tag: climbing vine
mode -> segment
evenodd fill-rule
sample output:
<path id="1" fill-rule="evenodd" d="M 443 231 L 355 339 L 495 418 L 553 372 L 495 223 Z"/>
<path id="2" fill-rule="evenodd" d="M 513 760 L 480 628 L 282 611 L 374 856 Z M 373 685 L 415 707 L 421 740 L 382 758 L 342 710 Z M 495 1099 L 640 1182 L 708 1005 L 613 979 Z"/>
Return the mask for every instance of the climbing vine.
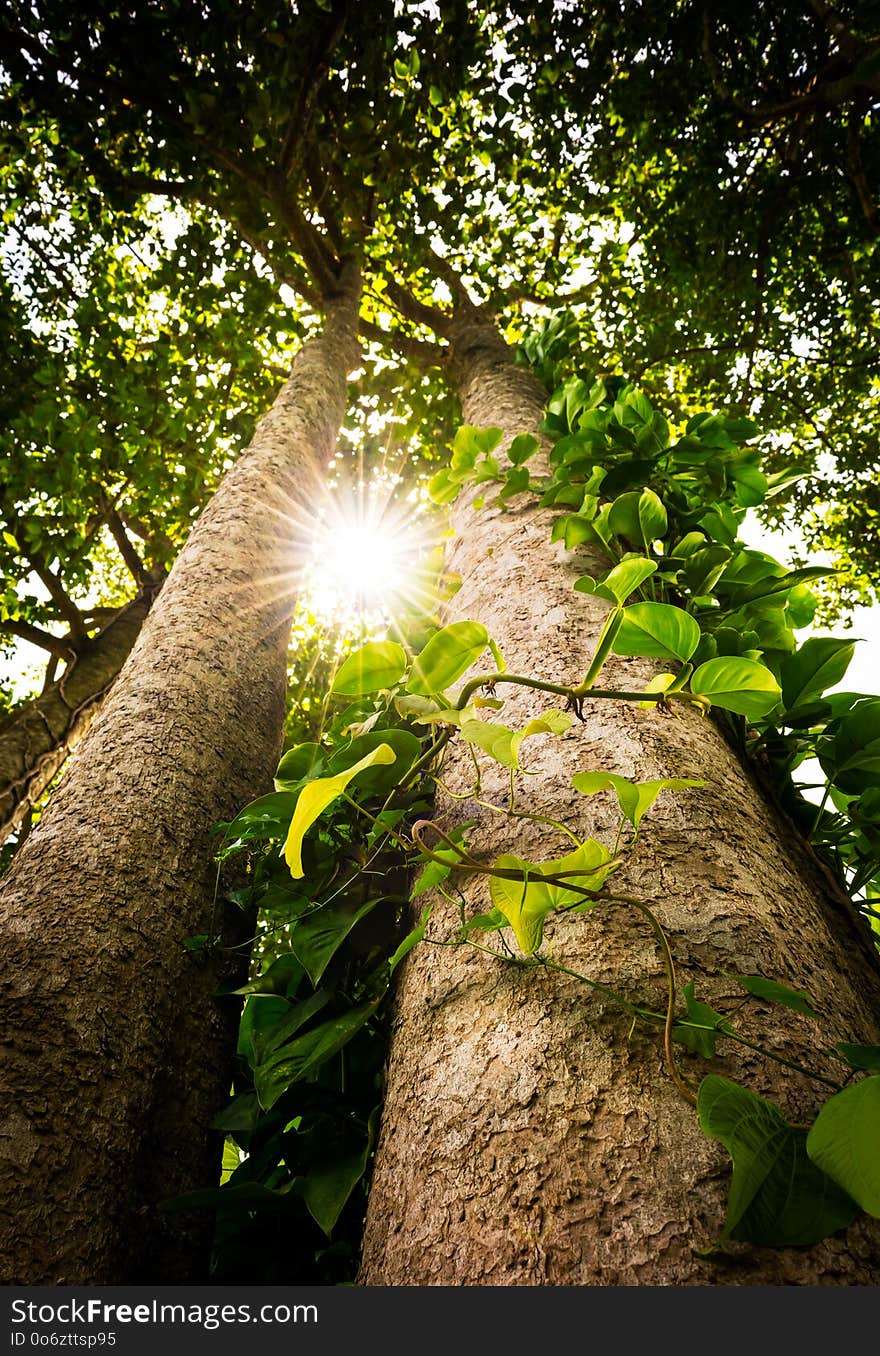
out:
<path id="1" fill-rule="evenodd" d="M 611 792 L 620 810 L 614 842 L 580 841 L 563 825 L 517 801 L 527 741 L 562 736 L 593 701 L 636 702 L 651 709 L 689 704 L 719 720 L 872 928 L 880 928 L 880 698 L 836 691 L 854 651 L 850 639 L 797 638 L 817 609 L 810 585 L 824 569 L 788 569 L 738 536 L 747 510 L 786 488 L 801 471 L 765 475 L 751 422 L 702 412 L 674 431 L 643 394 L 619 379 L 591 382 L 575 376 L 554 390 L 541 431 L 550 458 L 539 473 L 530 469 L 542 443 L 524 432 L 498 458 L 501 430 L 464 427 L 456 435 L 449 464 L 431 481 L 431 496 L 442 506 L 468 487 L 476 503 L 554 506 L 553 541 L 596 547 L 609 566 L 599 577 L 581 576 L 573 588 L 607 603 L 604 624 L 583 678 L 571 686 L 552 674 L 513 674 L 485 627 L 471 620 L 440 626 L 423 618 L 357 648 L 339 667 L 330 692 L 332 715 L 319 741 L 298 742 L 282 756 L 273 791 L 223 826 L 222 860 L 245 853 L 250 875 L 232 901 L 260 914 L 253 978 L 237 994 L 245 997 L 234 1097 L 216 1124 L 228 1136 L 223 1185 L 177 1201 L 178 1206 L 211 1205 L 217 1212 L 216 1272 L 231 1275 L 257 1242 L 265 1254 L 267 1217 L 276 1218 L 287 1264 L 298 1247 L 299 1273 L 330 1281 L 350 1276 L 362 1207 L 362 1188 L 377 1126 L 387 998 L 397 965 L 425 936 L 438 895 L 450 902 L 456 926 L 433 943 L 478 948 L 503 965 L 559 970 L 606 996 L 659 1036 L 669 1077 L 696 1110 L 703 1133 L 724 1143 L 734 1162 L 727 1215 L 717 1238 L 774 1246 L 810 1244 L 848 1225 L 861 1211 L 880 1216 L 880 1048 L 850 1040 L 825 1047 L 821 1068 L 747 1041 L 733 1015 L 716 1012 L 688 984 L 678 991 L 673 943 L 646 902 L 615 890 L 615 873 L 638 846 L 642 821 L 662 793 L 693 794 L 704 784 L 688 777 L 640 782 L 586 767 L 571 779 L 579 794 Z M 588 915 L 607 905 L 634 909 L 654 936 L 666 977 L 666 1004 L 657 1010 L 556 962 L 542 943 L 550 913 Z M 430 817 L 441 755 L 452 739 L 468 747 L 474 762 L 473 799 L 484 805 L 480 766 L 488 758 L 508 773 L 509 800 L 494 808 L 511 817 L 537 818 L 572 841 L 564 856 L 536 862 L 508 853 L 487 860 L 467 823 L 450 830 Z M 794 1125 L 757 1093 L 711 1071 L 695 1086 L 678 1065 L 677 1049 L 712 1060 L 724 1041 L 739 1042 L 799 1072 L 828 1095 L 811 1125 Z M 819 1018 L 810 995 L 758 974 L 731 976 L 743 996 Z M 600 680 L 609 654 L 659 659 L 668 667 L 637 691 L 604 688 Z M 518 686 L 548 694 L 548 708 L 519 729 L 500 722 L 504 691 Z M 528 342 L 524 356 L 544 378 L 556 379 L 563 326 L 556 320 Z M 470 917 L 454 885 L 462 875 L 486 877 L 485 912 Z M 797 774 L 818 768 L 817 800 L 805 798 Z M 214 944 L 211 936 L 189 940 L 195 951 Z"/>

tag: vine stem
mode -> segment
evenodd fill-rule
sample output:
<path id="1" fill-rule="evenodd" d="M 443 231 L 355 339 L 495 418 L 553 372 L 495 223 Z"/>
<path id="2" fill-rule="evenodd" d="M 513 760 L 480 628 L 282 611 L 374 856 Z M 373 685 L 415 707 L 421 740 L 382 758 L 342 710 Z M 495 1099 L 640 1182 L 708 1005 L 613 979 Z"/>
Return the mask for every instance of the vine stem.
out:
<path id="1" fill-rule="evenodd" d="M 668 995 L 664 1026 L 664 1053 L 667 1070 L 674 1084 L 680 1093 L 691 1105 L 696 1106 L 697 1100 L 694 1090 L 681 1074 L 675 1061 L 673 1050 L 672 1033 L 675 1011 L 676 979 L 674 962 L 665 932 L 652 910 L 642 901 L 632 897 L 620 895 L 609 895 L 604 897 L 610 902 L 622 903 L 635 908 L 646 918 L 650 925 L 660 948 L 666 974 Z"/>
<path id="2" fill-rule="evenodd" d="M 557 874 L 536 873 L 533 877 L 549 883 L 559 884 L 596 902 L 623 903 L 638 910 L 648 921 L 660 948 L 667 980 L 667 1004 L 664 1025 L 664 1054 L 667 1070 L 677 1090 L 692 1105 L 696 1105 L 696 1093 L 680 1073 L 674 1057 L 672 1035 L 675 1012 L 676 980 L 674 962 L 665 932 L 652 910 L 643 901 L 625 895 L 603 895 L 577 884 L 574 879 L 580 875 L 593 875 L 594 871 L 584 870 Z M 449 867 L 449 862 L 432 853 L 425 845 L 421 836 L 422 829 L 430 826 L 459 857 L 458 868 L 471 873 L 529 882 L 525 872 L 507 868 L 488 867 L 475 859 L 446 835 L 432 821 L 422 820 L 414 824 L 412 830 L 413 841 L 434 860 Z"/>
<path id="3" fill-rule="evenodd" d="M 472 696 L 482 687 L 494 687 L 501 683 L 511 684 L 566 697 L 574 704 L 591 699 L 609 699 L 641 702 L 647 700 L 657 701 L 661 697 L 693 702 L 692 694 L 683 692 L 655 693 L 646 690 L 636 691 L 563 685 L 522 675 L 505 672 L 496 672 L 475 677 L 465 684 L 454 709 L 462 710 L 467 706 Z"/>

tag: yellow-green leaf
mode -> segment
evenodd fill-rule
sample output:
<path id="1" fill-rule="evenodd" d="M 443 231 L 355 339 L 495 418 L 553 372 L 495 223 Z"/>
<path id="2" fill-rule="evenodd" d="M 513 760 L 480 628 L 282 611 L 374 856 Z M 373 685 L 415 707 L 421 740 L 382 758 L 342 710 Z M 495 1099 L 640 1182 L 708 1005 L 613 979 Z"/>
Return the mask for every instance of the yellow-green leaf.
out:
<path id="1" fill-rule="evenodd" d="M 345 791 L 350 782 L 362 771 L 376 764 L 389 764 L 395 762 L 396 754 L 387 743 L 382 743 L 351 767 L 331 777 L 315 779 L 304 787 L 299 795 L 284 846 L 284 856 L 293 878 L 301 878 L 304 874 L 301 857 L 302 845 L 305 834 L 330 804 Z"/>
<path id="2" fill-rule="evenodd" d="M 589 905 L 589 901 L 580 893 L 580 889 L 599 890 L 615 864 L 609 850 L 595 840 L 589 839 L 564 857 L 540 863 L 531 863 L 510 854 L 502 854 L 494 864 L 494 869 L 521 871 L 524 879 L 490 876 L 490 896 L 494 907 L 506 918 L 513 930 L 518 944 L 524 954 L 532 954 L 541 944 L 544 920 L 547 914 L 556 908 Z M 545 876 L 568 876 L 577 889 L 546 880 Z"/>
<path id="3" fill-rule="evenodd" d="M 489 638 L 485 626 L 468 620 L 451 624 L 435 634 L 414 661 L 411 676 L 408 683 L 408 691 L 418 695 L 429 695 L 441 692 L 465 673 L 478 658 L 488 644 Z"/>
<path id="4" fill-rule="evenodd" d="M 349 655 L 340 667 L 333 682 L 332 691 L 337 695 L 355 696 L 373 693 L 392 686 L 403 676 L 407 663 L 406 653 L 397 642 L 368 642 Z"/>

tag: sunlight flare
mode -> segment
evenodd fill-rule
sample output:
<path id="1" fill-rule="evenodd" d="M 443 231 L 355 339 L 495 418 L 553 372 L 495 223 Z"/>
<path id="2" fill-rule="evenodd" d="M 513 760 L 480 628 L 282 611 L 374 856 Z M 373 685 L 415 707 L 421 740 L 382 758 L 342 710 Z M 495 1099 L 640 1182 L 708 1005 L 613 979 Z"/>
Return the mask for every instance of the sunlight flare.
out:
<path id="1" fill-rule="evenodd" d="M 302 603 L 319 620 L 339 623 L 389 620 L 395 613 L 424 607 L 427 597 L 425 586 L 425 564 L 432 545 L 425 523 L 418 519 L 411 505 L 364 492 L 338 491 L 317 524 L 308 557 Z"/>

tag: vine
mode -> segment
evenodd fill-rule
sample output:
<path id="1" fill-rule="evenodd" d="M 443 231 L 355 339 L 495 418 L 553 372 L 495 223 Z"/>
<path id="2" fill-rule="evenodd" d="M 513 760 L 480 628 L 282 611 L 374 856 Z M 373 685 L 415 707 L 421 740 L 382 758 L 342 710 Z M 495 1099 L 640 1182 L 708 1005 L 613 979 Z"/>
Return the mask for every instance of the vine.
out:
<path id="1" fill-rule="evenodd" d="M 433 944 L 477 948 L 505 965 L 556 970 L 600 993 L 661 1035 L 666 1068 L 680 1094 L 696 1107 L 702 1132 L 723 1142 L 734 1161 L 727 1217 L 718 1239 L 781 1246 L 812 1243 L 846 1226 L 862 1211 L 880 1217 L 880 1047 L 843 1041 L 824 1050 L 822 1070 L 754 1043 L 737 1030 L 735 1013 L 721 1014 L 697 997 L 692 981 L 678 993 L 673 948 L 655 913 L 644 901 L 614 891 L 614 874 L 637 848 L 641 821 L 663 792 L 682 793 L 704 785 L 690 778 L 637 782 L 603 771 L 583 770 L 571 780 L 581 794 L 613 793 L 620 811 L 614 844 L 578 840 L 564 824 L 516 805 L 525 741 L 562 735 L 593 701 L 634 701 L 650 707 L 687 703 L 716 714 L 875 932 L 880 928 L 880 698 L 827 691 L 842 680 L 855 646 L 845 639 L 795 637 L 817 608 L 808 584 L 826 571 L 811 567 L 791 571 L 738 539 L 746 510 L 787 487 L 802 471 L 765 476 L 750 421 L 696 413 L 676 436 L 643 394 L 617 379 L 589 383 L 575 376 L 553 393 L 541 432 L 552 445 L 547 473 L 532 474 L 528 465 L 541 445 L 530 433 L 517 437 L 499 463 L 500 429 L 460 428 L 447 466 L 430 482 L 432 498 L 445 505 L 470 485 L 502 506 L 515 497 L 560 509 L 551 535 L 570 549 L 589 543 L 610 563 L 602 577 L 581 576 L 573 587 L 608 603 L 604 626 L 582 681 L 568 686 L 549 675 L 511 674 L 486 628 L 474 621 L 415 626 L 361 646 L 337 670 L 331 695 L 338 708 L 320 740 L 298 743 L 280 760 L 274 792 L 250 804 L 224 830 L 223 858 L 245 850 L 251 860 L 251 880 L 233 901 L 261 911 L 255 975 L 245 988 L 235 1096 L 217 1124 L 227 1135 L 227 1177 L 221 1188 L 181 1198 L 179 1206 L 209 1205 L 218 1211 L 218 1273 L 232 1272 L 271 1213 L 277 1216 L 289 1255 L 292 1223 L 318 1279 L 350 1275 L 361 1209 L 358 1199 L 376 1133 L 387 997 L 396 967 L 425 938 L 433 906 L 421 898 L 441 894 L 455 906 L 459 926 Z M 588 914 L 608 906 L 635 910 L 651 931 L 664 966 L 667 1003 L 659 1011 L 554 961 L 541 945 L 550 913 Z M 474 783 L 466 798 L 513 818 L 535 819 L 572 840 L 571 851 L 553 860 L 527 861 L 508 852 L 488 861 L 468 838 L 470 823 L 449 831 L 430 817 L 443 752 L 457 738 L 473 755 Z M 722 1039 L 737 1042 L 803 1075 L 828 1093 L 812 1125 L 791 1125 L 770 1101 L 713 1072 L 693 1086 L 677 1062 L 677 1048 L 712 1060 Z M 658 658 L 671 666 L 639 691 L 596 686 L 609 654 Z M 526 687 L 564 700 L 517 730 L 493 718 L 503 705 L 498 689 Z M 818 1018 L 810 996 L 760 975 L 736 975 L 743 1004 L 754 998 Z M 544 376 L 553 375 L 564 326 L 552 321 L 526 355 Z M 470 918 L 453 888 L 458 875 L 486 877 L 490 908 Z M 481 756 L 501 765 L 509 776 L 509 801 L 500 807 L 482 797 Z M 793 776 L 809 759 L 825 775 L 818 806 L 804 797 Z M 493 665 L 469 677 L 488 651 Z"/>

